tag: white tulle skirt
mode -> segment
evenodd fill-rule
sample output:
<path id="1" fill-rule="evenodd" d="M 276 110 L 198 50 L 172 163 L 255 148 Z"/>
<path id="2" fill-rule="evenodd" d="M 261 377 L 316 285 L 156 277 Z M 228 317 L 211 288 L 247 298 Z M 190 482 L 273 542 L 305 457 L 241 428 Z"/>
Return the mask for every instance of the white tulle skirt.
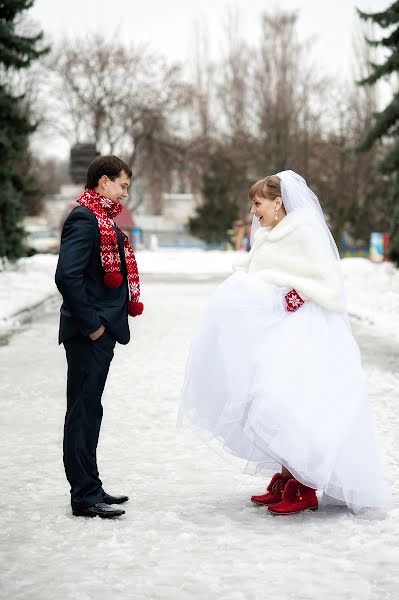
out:
<path id="1" fill-rule="evenodd" d="M 358 347 L 343 315 L 325 310 L 318 304 L 308 301 L 295 313 L 287 313 L 282 305 L 283 290 L 250 274 L 239 272 L 229 277 L 214 293 L 191 346 L 187 363 L 178 423 L 190 425 L 206 443 L 212 442 L 239 459 L 245 473 L 271 475 L 283 465 L 301 482 L 313 488 L 324 491 L 327 496 L 344 502 L 354 510 L 383 507 L 385 503 L 381 465 Z"/>

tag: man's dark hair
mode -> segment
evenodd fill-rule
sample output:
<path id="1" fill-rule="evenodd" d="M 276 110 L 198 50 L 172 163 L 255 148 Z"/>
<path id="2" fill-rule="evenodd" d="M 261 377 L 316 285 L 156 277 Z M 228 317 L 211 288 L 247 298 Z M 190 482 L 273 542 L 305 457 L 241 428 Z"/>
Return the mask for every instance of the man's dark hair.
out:
<path id="1" fill-rule="evenodd" d="M 122 171 L 124 171 L 130 179 L 132 176 L 132 171 L 128 165 L 120 158 L 114 155 L 102 155 L 95 158 L 89 165 L 87 173 L 86 189 L 93 189 L 97 187 L 100 178 L 105 175 L 113 181 L 117 178 Z"/>

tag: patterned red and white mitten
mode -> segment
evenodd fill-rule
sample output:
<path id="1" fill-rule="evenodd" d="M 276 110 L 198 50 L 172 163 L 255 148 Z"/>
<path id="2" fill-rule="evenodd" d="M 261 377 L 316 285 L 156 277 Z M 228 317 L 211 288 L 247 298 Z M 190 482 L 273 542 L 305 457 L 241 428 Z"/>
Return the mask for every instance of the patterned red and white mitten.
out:
<path id="1" fill-rule="evenodd" d="M 296 291 L 297 290 L 293 289 L 284 296 L 286 305 L 286 310 L 289 312 L 294 312 L 300 308 L 304 303 L 304 301 Z"/>

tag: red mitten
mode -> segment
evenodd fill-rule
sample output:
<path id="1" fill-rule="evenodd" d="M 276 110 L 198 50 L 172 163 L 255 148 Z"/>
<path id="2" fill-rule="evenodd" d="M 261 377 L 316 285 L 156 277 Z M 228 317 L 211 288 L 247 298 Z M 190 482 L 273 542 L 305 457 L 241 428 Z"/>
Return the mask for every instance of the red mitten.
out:
<path id="1" fill-rule="evenodd" d="M 290 292 L 285 295 L 286 309 L 289 312 L 294 312 L 300 308 L 304 303 L 304 301 L 296 291 L 297 290 L 293 289 Z"/>

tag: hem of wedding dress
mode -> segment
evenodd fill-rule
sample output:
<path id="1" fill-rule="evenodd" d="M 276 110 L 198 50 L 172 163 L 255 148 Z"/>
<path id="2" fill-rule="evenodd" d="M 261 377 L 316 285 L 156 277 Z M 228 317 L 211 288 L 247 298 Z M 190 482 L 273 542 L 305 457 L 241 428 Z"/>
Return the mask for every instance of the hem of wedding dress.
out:
<path id="1" fill-rule="evenodd" d="M 268 475 L 272 476 L 276 472 L 274 467 L 267 467 L 257 471 L 252 471 L 246 468 L 250 465 L 254 465 L 255 469 L 259 462 L 251 461 L 245 458 L 239 456 L 230 449 L 224 440 L 220 439 L 206 430 L 184 418 L 178 420 L 177 427 L 189 429 L 219 457 L 230 464 L 239 471 L 244 474 L 261 477 Z M 285 467 L 294 477 L 298 481 L 304 485 L 313 489 L 340 503 L 345 503 L 335 507 L 348 508 L 354 515 L 360 515 L 371 512 L 380 514 L 381 518 L 385 517 L 387 508 L 386 505 L 365 506 L 359 503 L 347 501 L 344 497 L 339 497 L 328 492 L 325 485 L 320 484 L 316 486 L 308 480 L 285 460 L 280 457 L 276 457 L 270 450 L 266 451 L 264 448 L 258 447 L 252 442 L 256 448 L 268 455 L 271 459 L 281 467 Z M 329 508 L 334 508 L 334 503 L 329 503 Z M 228 457 L 236 457 L 235 461 L 229 459 Z M 245 463 L 245 468 L 242 467 L 242 463 Z M 236 463 L 241 462 L 241 467 Z"/>

